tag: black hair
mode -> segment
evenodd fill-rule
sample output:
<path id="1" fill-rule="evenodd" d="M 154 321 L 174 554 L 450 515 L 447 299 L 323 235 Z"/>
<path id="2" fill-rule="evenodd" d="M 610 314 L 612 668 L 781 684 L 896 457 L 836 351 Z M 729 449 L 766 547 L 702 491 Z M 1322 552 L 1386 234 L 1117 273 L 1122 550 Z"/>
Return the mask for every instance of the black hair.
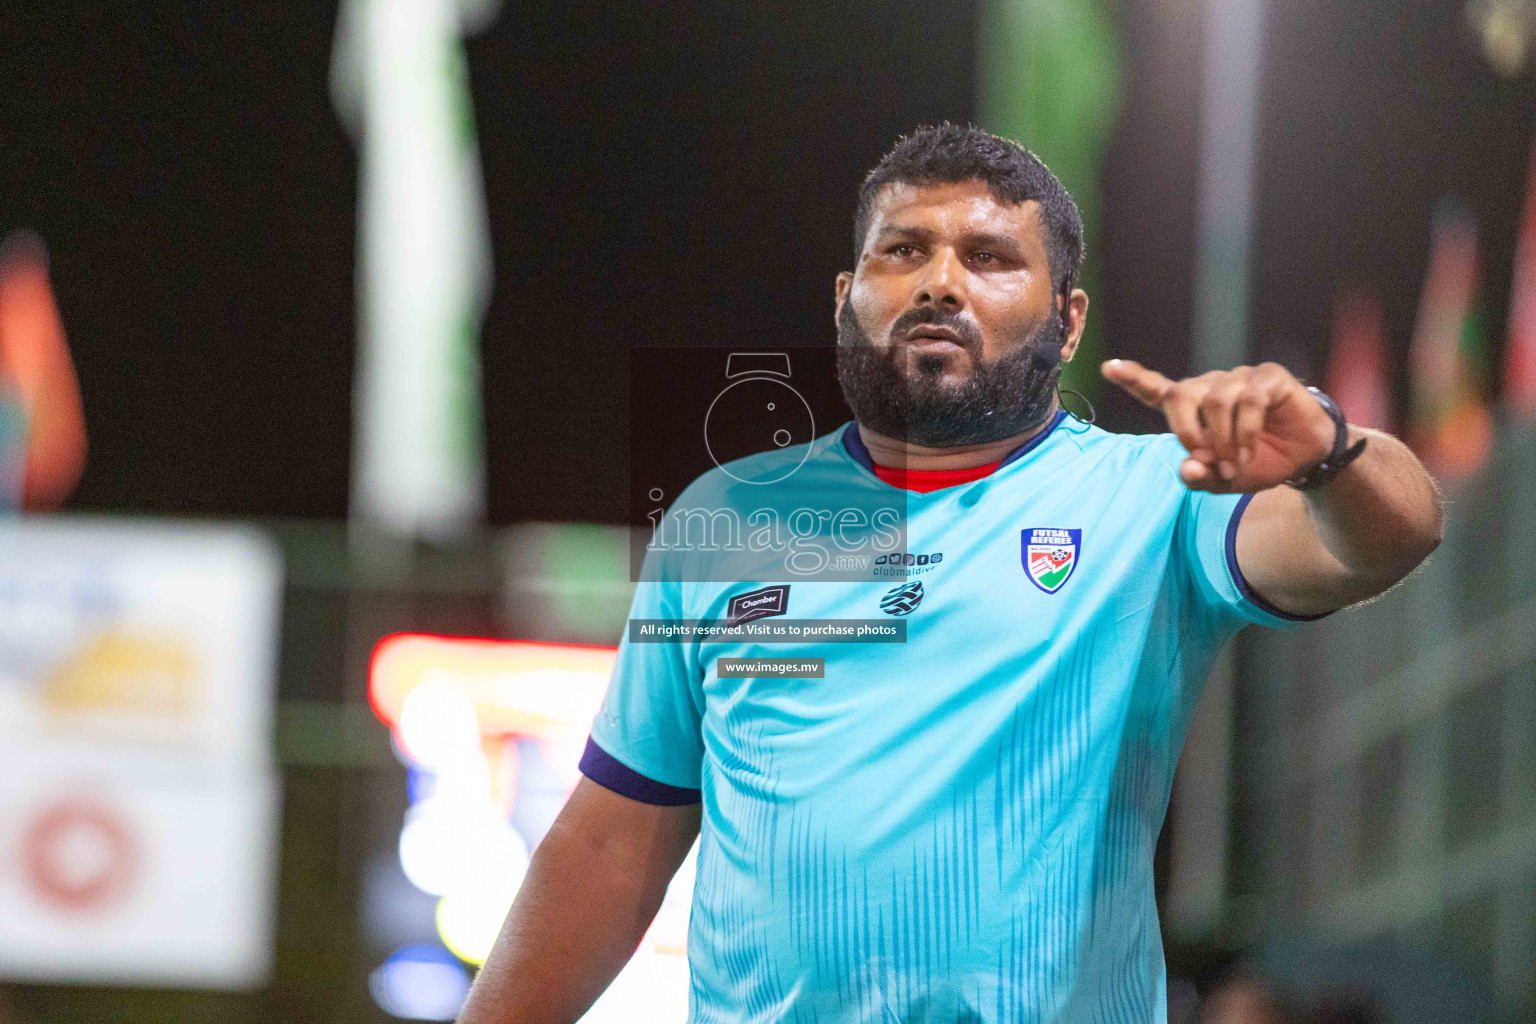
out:
<path id="1" fill-rule="evenodd" d="M 1046 236 L 1046 246 L 1054 292 L 1069 297 L 1084 256 L 1083 228 L 1080 212 L 1067 190 L 1041 160 L 1019 144 L 976 127 L 943 123 L 921 127 L 900 139 L 865 178 L 858 194 L 854 228 L 855 264 L 860 259 L 872 218 L 875 199 L 885 184 L 901 183 L 919 186 L 983 180 L 994 198 L 1007 204 L 1037 201 Z"/>

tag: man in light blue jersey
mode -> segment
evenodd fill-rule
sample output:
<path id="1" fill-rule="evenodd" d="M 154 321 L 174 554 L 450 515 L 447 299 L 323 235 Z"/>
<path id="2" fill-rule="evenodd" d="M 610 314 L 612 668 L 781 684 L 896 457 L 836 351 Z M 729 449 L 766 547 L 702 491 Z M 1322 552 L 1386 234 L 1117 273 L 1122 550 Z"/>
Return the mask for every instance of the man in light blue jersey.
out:
<path id="1" fill-rule="evenodd" d="M 1175 382 L 1127 361 L 1106 363 L 1105 376 L 1167 415 L 1171 434 L 1122 437 L 1072 419 L 1060 409 L 1055 382 L 1083 332 L 1089 298 L 1073 285 L 1082 257 L 1080 218 L 1062 185 L 1022 147 L 975 129 L 944 125 L 909 135 L 869 175 L 858 198 L 855 269 L 837 276 L 838 378 L 857 420 L 807 444 L 734 462 L 697 480 L 679 502 L 718 511 L 746 507 L 755 486 L 793 472 L 792 509 L 810 494 L 830 507 L 863 510 L 887 501 L 904 509 L 899 536 L 871 527 L 850 540 L 872 545 L 854 578 L 809 577 L 774 544 L 727 540 L 695 550 L 659 534 L 582 767 L 585 777 L 542 846 L 462 1019 L 473 1024 L 574 1022 L 632 954 L 695 835 L 701 847 L 689 938 L 694 1023 L 953 1022 L 1111 1024 L 1165 1020 L 1164 973 L 1151 863 L 1184 733 L 1214 655 L 1243 624 L 1286 626 L 1374 596 L 1401 579 L 1438 544 L 1441 522 L 1436 488 L 1412 455 L 1392 437 L 1347 425 L 1332 402 L 1272 363 Z M 900 623 L 902 642 L 763 641 L 785 623 Z M 723 666 L 770 656 L 821 661 L 819 677 L 737 677 Z M 656 624 L 725 624 L 655 642 Z"/>

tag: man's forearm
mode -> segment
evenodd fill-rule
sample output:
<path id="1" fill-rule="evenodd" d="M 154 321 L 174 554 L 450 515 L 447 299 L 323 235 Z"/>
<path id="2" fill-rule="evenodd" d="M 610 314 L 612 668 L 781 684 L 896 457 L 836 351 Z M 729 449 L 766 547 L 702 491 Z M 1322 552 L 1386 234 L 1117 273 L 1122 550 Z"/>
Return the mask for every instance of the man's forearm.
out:
<path id="1" fill-rule="evenodd" d="M 1401 580 L 1438 545 L 1443 525 L 1439 489 L 1414 455 L 1399 440 L 1380 432 L 1350 427 L 1351 440 L 1367 437 L 1367 448 L 1343 473 L 1318 489 L 1302 492 L 1281 484 L 1256 493 L 1240 527 L 1236 543 L 1238 562 L 1249 584 L 1270 603 L 1287 612 L 1300 615 L 1321 614 L 1374 597 Z"/>
<path id="2" fill-rule="evenodd" d="M 461 1024 L 562 1024 L 578 1020 L 624 966 L 638 945 L 660 901 L 650 906 L 650 894 L 608 881 L 584 865 L 585 857 L 570 847 L 581 840 L 553 833 L 540 845 L 491 957 L 482 969 L 460 1020 Z"/>
<path id="3" fill-rule="evenodd" d="M 1351 443 L 1362 436 L 1368 439 L 1366 449 L 1350 467 L 1328 484 L 1303 494 L 1307 512 L 1323 545 L 1359 584 L 1359 599 L 1372 596 L 1406 576 L 1440 543 L 1443 527 L 1443 509 L 1439 490 L 1423 466 L 1401 441 L 1387 434 L 1351 426 Z"/>
<path id="4" fill-rule="evenodd" d="M 475 983 L 459 1024 L 571 1024 L 580 1018 L 631 958 L 660 906 L 668 884 L 697 832 L 698 808 L 654 808 L 649 813 L 585 780 L 533 855 L 529 871 L 492 952 Z"/>

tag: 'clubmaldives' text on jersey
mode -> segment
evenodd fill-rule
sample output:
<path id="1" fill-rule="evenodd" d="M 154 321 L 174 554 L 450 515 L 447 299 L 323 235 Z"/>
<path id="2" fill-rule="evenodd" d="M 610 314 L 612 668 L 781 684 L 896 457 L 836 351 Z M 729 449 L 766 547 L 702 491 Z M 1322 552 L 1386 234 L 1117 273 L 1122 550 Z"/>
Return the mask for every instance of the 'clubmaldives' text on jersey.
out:
<path id="1" fill-rule="evenodd" d="M 1218 648 L 1246 621 L 1283 626 L 1288 620 L 1249 591 L 1236 567 L 1233 537 L 1247 499 L 1189 491 L 1177 477 L 1183 450 L 1175 437 L 1114 435 L 1060 415 L 986 478 L 928 493 L 907 493 L 906 551 L 929 553 L 919 595 L 892 595 L 893 579 L 872 572 L 868 582 L 746 581 L 735 583 L 642 582 L 630 616 L 637 619 L 727 619 L 732 597 L 785 584 L 786 619 L 878 619 L 906 623 L 906 643 L 753 644 L 750 640 L 625 643 L 582 765 L 589 777 L 624 794 L 657 803 L 703 802 L 702 834 L 689 940 L 692 1022 L 938 1022 L 1136 1024 L 1165 1020 L 1165 977 L 1151 865 L 1178 754 L 1200 688 Z M 814 441 L 802 471 L 822 472 L 849 488 L 883 488 L 852 424 Z M 719 679 L 717 658 L 824 657 L 824 678 Z"/>

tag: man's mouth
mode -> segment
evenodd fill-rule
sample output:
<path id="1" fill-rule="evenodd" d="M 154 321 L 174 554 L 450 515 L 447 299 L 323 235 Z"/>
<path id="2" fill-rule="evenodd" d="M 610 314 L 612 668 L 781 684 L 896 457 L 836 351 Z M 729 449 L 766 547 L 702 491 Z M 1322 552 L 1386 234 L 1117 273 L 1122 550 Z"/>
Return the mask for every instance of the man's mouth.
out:
<path id="1" fill-rule="evenodd" d="M 902 336 L 902 343 L 921 354 L 942 355 L 964 351 L 967 346 L 966 341 L 959 332 L 947 327 L 929 324 L 922 324 L 911 329 Z"/>

